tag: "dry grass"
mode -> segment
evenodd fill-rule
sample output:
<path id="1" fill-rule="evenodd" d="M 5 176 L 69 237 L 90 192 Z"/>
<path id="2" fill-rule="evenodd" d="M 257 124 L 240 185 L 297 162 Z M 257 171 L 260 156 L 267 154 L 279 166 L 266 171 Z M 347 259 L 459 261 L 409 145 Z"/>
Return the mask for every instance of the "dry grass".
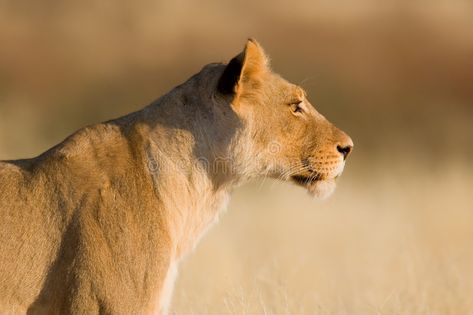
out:
<path id="1" fill-rule="evenodd" d="M 249 186 L 238 191 L 235 195 L 229 211 L 203 241 L 194 253 L 183 262 L 174 300 L 174 314 L 338 314 L 383 314 L 452 315 L 473 314 L 473 218 L 471 190 L 473 186 L 473 175 L 470 169 L 457 165 L 449 167 L 441 174 L 429 174 L 424 169 L 402 169 L 395 165 L 389 170 L 372 172 L 367 165 L 363 168 L 371 177 L 348 174 L 343 178 L 335 195 L 327 201 L 314 201 L 299 188 L 271 182 Z"/>

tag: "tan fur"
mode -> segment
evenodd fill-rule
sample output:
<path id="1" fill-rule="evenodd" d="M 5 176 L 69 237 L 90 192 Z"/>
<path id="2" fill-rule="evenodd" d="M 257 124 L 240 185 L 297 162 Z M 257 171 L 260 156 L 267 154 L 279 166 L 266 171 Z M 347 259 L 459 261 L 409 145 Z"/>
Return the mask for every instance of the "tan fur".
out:
<path id="1" fill-rule="evenodd" d="M 218 217 L 219 212 L 224 208 L 232 188 L 251 179 L 263 176 L 295 181 L 317 195 L 326 195 L 333 189 L 335 179 L 343 169 L 344 159 L 337 146 L 352 147 L 350 138 L 332 125 L 309 104 L 302 89 L 284 80 L 270 70 L 267 58 L 257 41 L 249 40 L 244 50 L 237 59 L 242 65 L 232 94 L 219 93 L 216 88 L 224 76 L 225 64 L 211 64 L 187 81 L 142 110 L 119 119 L 82 129 L 57 146 L 34 159 L 0 162 L 0 314 L 166 314 L 179 260 L 195 246 L 198 239 Z M 300 102 L 301 113 L 294 103 Z"/>

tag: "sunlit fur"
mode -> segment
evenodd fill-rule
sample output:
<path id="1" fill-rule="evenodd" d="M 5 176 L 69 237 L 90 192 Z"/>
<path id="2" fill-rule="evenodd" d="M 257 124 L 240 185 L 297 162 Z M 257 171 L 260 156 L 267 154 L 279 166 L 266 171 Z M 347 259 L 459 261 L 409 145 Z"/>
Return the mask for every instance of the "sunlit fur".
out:
<path id="1" fill-rule="evenodd" d="M 226 66 L 221 64 L 212 64 L 144 109 L 119 119 L 84 128 L 35 159 L 0 162 L 0 314 L 163 314 L 167 312 L 178 264 L 182 257 L 194 248 L 198 239 L 218 218 L 218 214 L 224 209 L 233 188 L 251 179 L 265 176 L 285 180 L 305 178 L 308 182 L 297 182 L 314 195 L 325 196 L 333 190 L 335 178 L 341 173 L 345 161 L 335 146 L 352 144 L 348 136 L 333 126 L 310 105 L 302 89 L 284 80 L 270 70 L 267 57 L 256 41 L 250 39 L 245 47 L 242 70 L 233 94 L 225 95 L 217 92 L 217 85 Z M 294 112 L 291 104 L 300 100 L 304 113 Z"/>

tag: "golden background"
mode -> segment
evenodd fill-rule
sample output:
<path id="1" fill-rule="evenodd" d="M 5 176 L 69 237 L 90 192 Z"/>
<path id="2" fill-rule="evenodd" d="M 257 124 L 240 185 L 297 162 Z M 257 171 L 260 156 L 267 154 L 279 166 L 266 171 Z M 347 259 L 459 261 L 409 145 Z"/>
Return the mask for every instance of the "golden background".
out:
<path id="1" fill-rule="evenodd" d="M 335 195 L 326 201 L 312 200 L 301 188 L 268 180 L 247 185 L 237 190 L 228 211 L 181 266 L 172 308 L 174 314 L 473 314 L 473 294 L 473 2 L 464 0 L 308 1 L 129 1 L 45 1 L 0 0 L 0 159 L 14 159 L 35 156 L 57 143 L 82 126 L 114 118 L 143 107 L 211 62 L 226 62 L 239 52 L 249 36 L 257 38 L 271 57 L 273 70 L 306 89 L 312 102 L 320 112 L 352 136 L 356 146 Z"/>

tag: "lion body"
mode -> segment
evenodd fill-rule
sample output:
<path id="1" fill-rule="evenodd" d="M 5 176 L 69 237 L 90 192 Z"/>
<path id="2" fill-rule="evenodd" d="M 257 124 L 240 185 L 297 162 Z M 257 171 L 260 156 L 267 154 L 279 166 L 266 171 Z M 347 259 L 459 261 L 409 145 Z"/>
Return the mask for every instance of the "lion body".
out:
<path id="1" fill-rule="evenodd" d="M 239 113 L 222 97 L 215 94 L 215 90 L 228 66 L 213 64 L 204 68 L 201 72 L 142 110 L 121 118 L 82 129 L 45 153 L 34 159 L 0 162 L 0 314 L 166 314 L 179 261 L 192 249 L 203 234 L 217 219 L 228 200 L 232 188 L 265 172 L 270 173 L 266 159 L 256 159 L 261 153 L 262 146 L 267 146 L 246 118 L 244 109 Z M 242 94 L 232 99 L 248 97 Z"/>

